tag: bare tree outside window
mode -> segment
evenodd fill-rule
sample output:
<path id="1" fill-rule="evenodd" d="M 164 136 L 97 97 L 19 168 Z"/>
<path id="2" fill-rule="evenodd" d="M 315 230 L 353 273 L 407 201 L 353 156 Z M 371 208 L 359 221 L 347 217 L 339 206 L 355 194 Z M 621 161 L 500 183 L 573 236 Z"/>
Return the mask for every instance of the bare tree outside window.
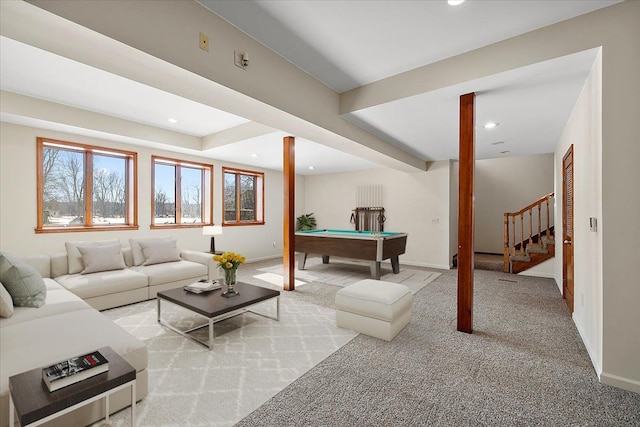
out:
<path id="1" fill-rule="evenodd" d="M 38 138 L 37 143 L 39 165 L 38 184 L 38 221 L 37 232 L 58 231 L 61 227 L 69 230 L 107 226 L 132 227 L 137 229 L 135 190 L 127 177 L 134 176 L 136 165 L 136 153 L 127 152 L 60 141 L 55 141 Z"/>
<path id="2" fill-rule="evenodd" d="M 93 224 L 108 224 L 123 223 L 126 215 L 126 189 L 125 184 L 126 164 L 125 159 L 94 155 L 93 160 L 94 171 L 93 178 L 93 193 L 94 199 Z"/>
<path id="3" fill-rule="evenodd" d="M 209 165 L 152 156 L 154 196 L 152 226 L 164 227 L 199 226 L 212 223 L 212 176 L 213 166 Z"/>
<path id="4" fill-rule="evenodd" d="M 260 224 L 264 223 L 263 213 L 264 207 L 264 174 L 257 172 L 246 171 L 224 168 L 224 223 L 230 225 L 235 224 L 239 225 L 246 224 Z"/>

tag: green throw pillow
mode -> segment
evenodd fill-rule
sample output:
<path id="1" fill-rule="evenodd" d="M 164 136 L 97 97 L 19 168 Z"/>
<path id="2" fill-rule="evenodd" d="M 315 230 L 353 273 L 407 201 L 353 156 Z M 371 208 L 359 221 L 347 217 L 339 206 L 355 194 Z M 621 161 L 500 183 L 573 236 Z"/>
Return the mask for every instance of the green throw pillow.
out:
<path id="1" fill-rule="evenodd" d="M 0 280 L 12 298 L 14 306 L 31 307 L 40 307 L 44 304 L 46 296 L 46 287 L 42 278 L 36 269 L 18 258 L 7 254 L 2 254 L 0 257 Z"/>

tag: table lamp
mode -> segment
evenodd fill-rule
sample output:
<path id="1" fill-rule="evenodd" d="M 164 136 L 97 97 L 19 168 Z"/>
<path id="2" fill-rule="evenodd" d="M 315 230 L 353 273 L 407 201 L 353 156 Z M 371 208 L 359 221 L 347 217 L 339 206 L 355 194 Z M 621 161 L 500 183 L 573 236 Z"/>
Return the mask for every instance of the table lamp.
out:
<path id="1" fill-rule="evenodd" d="M 223 234 L 223 230 L 221 226 L 204 226 L 202 229 L 202 234 L 205 235 L 211 236 L 211 242 L 210 251 L 211 253 L 215 253 L 215 236 L 217 235 L 221 235 Z"/>

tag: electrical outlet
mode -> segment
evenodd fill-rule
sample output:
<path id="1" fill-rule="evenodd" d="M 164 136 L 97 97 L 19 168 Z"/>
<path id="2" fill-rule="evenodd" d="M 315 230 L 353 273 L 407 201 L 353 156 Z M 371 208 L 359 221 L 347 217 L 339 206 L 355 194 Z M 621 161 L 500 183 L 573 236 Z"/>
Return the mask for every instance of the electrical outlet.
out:
<path id="1" fill-rule="evenodd" d="M 439 218 L 435 218 L 433 219 L 432 220 L 432 224 L 439 224 Z"/>
<path id="2" fill-rule="evenodd" d="M 243 52 L 234 51 L 234 64 L 238 67 L 244 70 L 246 69 L 245 60 L 245 53 Z"/>
<path id="3" fill-rule="evenodd" d="M 209 39 L 207 35 L 201 32 L 199 34 L 199 46 L 202 50 L 209 51 Z"/>

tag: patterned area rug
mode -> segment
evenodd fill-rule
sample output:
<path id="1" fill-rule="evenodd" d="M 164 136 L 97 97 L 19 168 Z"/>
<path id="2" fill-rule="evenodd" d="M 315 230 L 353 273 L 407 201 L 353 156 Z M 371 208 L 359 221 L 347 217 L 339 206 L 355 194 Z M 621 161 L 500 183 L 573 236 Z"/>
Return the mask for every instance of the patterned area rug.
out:
<path id="1" fill-rule="evenodd" d="M 309 283 L 321 283 L 343 287 L 361 280 L 371 278 L 369 262 L 343 259 L 331 260 L 329 264 L 323 264 L 321 257 L 312 257 L 307 259 L 304 271 L 295 269 L 296 287 Z M 438 277 L 442 273 L 401 267 L 399 274 L 394 274 L 388 265 L 383 264 L 380 280 L 403 284 L 409 288 L 414 294 Z M 253 278 L 272 284 L 274 288 L 281 289 L 283 284 L 282 265 L 276 265 L 257 269 L 265 273 L 254 274 Z"/>
<path id="2" fill-rule="evenodd" d="M 280 303 L 280 322 L 251 313 L 246 313 L 215 324 L 215 345 L 212 351 L 158 324 L 156 320 L 156 300 L 149 301 L 105 311 L 104 315 L 147 344 L 149 353 L 149 394 L 137 406 L 137 426 L 232 426 L 357 335 L 351 331 L 335 327 L 335 311 L 302 301 L 282 292 Z M 170 303 L 162 303 L 162 319 L 181 329 L 187 329 L 203 323 L 205 319 Z M 110 417 L 110 426 L 130 426 L 130 409 L 126 409 Z M 275 315 L 275 299 L 256 306 L 256 311 L 269 315 Z M 206 328 L 199 331 L 201 339 L 206 339 Z M 94 426 L 104 425 L 100 422 Z"/>

